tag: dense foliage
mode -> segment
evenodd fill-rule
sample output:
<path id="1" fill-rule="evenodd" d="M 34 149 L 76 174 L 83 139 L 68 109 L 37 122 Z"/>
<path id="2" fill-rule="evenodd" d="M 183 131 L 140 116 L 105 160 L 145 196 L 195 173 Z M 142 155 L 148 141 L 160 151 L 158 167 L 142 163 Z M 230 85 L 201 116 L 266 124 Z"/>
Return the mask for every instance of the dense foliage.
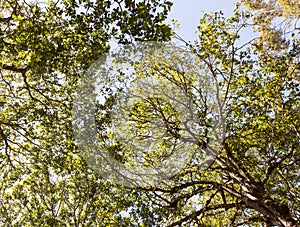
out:
<path id="1" fill-rule="evenodd" d="M 210 114 L 205 92 L 192 72 L 197 67 L 205 69 L 206 75 L 222 93 L 215 98 L 226 119 L 225 135 L 214 161 L 207 169 L 199 168 L 199 164 L 194 159 L 176 175 L 152 187 L 125 187 L 104 179 L 88 166 L 75 143 L 72 127 L 72 94 L 76 89 L 82 74 L 99 56 L 109 50 L 109 41 L 114 38 L 119 44 L 144 40 L 170 41 L 171 31 L 164 21 L 172 3 L 160 0 L 143 1 L 61 0 L 40 4 L 30 1 L 0 0 L 0 52 L 0 139 L 0 225 L 7 226 L 263 226 L 296 226 L 300 221 L 300 185 L 299 181 L 300 147 L 300 93 L 299 76 L 300 70 L 299 55 L 300 49 L 299 28 L 293 28 L 293 34 L 285 36 L 281 44 L 274 39 L 270 41 L 261 36 L 247 41 L 243 38 L 244 30 L 264 29 L 271 24 L 262 19 L 263 15 L 255 14 L 256 5 L 251 1 L 244 1 L 253 13 L 237 8 L 233 17 L 227 19 L 220 13 L 205 14 L 201 19 L 198 29 L 198 40 L 193 43 L 186 42 L 175 35 L 174 39 L 184 44 L 183 49 L 195 57 L 199 63 L 189 68 L 178 65 L 170 58 L 159 57 L 146 67 L 151 73 L 144 75 L 143 71 L 137 72 L 142 76 L 163 77 L 188 94 L 193 99 L 197 113 L 206 130 L 210 130 Z M 287 16 L 289 20 L 296 21 L 299 16 L 292 6 L 283 7 L 286 1 L 278 1 L 278 5 L 270 5 L 281 12 L 275 16 Z M 135 118 L 143 129 L 143 119 L 149 117 L 149 103 L 141 103 Z M 209 134 L 193 137 L 200 154 L 209 143 Z M 165 127 L 169 131 L 168 140 L 180 138 L 180 129 L 173 133 L 174 122 L 165 121 Z M 161 107 L 154 101 L 150 107 L 171 113 L 169 106 Z M 112 103 L 108 102 L 97 111 L 100 116 Z M 118 160 L 129 156 L 120 151 Z M 98 120 L 99 128 L 103 129 L 103 122 Z M 153 153 L 159 155 L 159 149 Z"/>
<path id="2" fill-rule="evenodd" d="M 241 44 L 241 35 L 251 22 L 252 17 L 250 13 L 236 10 L 234 16 L 228 19 L 223 17 L 221 13 L 207 14 L 200 20 L 199 31 L 199 40 L 194 43 L 186 43 L 186 49 L 199 58 L 199 64 L 193 66 L 207 69 L 206 74 L 197 74 L 198 77 L 212 78 L 219 95 L 215 96 L 226 119 L 225 137 L 221 141 L 221 146 L 213 164 L 208 169 L 199 169 L 199 163 L 193 162 L 171 179 L 153 187 L 141 187 L 146 193 L 153 207 L 157 208 L 157 212 L 161 215 L 161 207 L 167 212 L 163 221 L 157 225 L 176 226 L 241 226 L 245 225 L 256 226 L 296 226 L 299 221 L 299 144 L 299 116 L 300 87 L 297 78 L 299 74 L 299 35 L 296 30 L 293 39 L 289 40 L 285 49 L 281 49 L 275 56 L 273 50 L 262 49 L 265 40 L 258 42 L 254 39 Z M 188 69 L 179 64 L 166 60 L 153 63 L 153 71 L 175 84 L 188 94 L 193 94 L 193 103 L 196 107 L 201 124 L 211 131 L 211 108 L 207 99 L 209 95 L 202 84 L 197 83 L 194 77 L 195 68 Z M 201 134 L 199 129 L 197 140 L 199 154 L 204 148 L 210 145 L 208 134 Z M 165 122 L 166 131 L 173 127 L 178 127 L 170 122 Z M 173 137 L 180 138 L 185 128 L 180 128 L 179 134 L 173 133 Z M 153 103 L 154 108 L 164 111 L 159 105 Z M 142 116 L 137 122 L 141 124 Z"/>
<path id="3" fill-rule="evenodd" d="M 163 22 L 172 3 L 165 1 L 101 1 L 62 0 L 42 2 L 11 0 L 0 0 L 0 65 L 1 69 L 0 90 L 0 145 L 1 149 L 0 160 L 0 226 L 61 226 L 114 225 L 118 222 L 119 213 L 124 205 L 137 199 L 129 199 L 136 194 L 126 196 L 126 192 L 118 193 L 108 182 L 104 182 L 87 167 L 74 143 L 71 121 L 72 95 L 82 72 L 103 53 L 109 49 L 109 42 L 112 38 L 121 43 L 133 40 L 169 40 L 170 30 Z"/>

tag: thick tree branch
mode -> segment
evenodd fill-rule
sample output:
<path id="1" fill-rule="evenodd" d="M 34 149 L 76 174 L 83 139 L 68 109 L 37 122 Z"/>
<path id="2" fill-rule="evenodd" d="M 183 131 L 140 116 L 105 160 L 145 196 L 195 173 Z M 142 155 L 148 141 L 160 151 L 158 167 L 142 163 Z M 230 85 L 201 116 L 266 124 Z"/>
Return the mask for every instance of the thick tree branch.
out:
<path id="1" fill-rule="evenodd" d="M 27 67 L 23 68 L 19 68 L 13 65 L 2 64 L 2 67 L 3 69 L 13 71 L 18 73 L 25 74 L 27 71 L 28 70 Z"/>
<path id="2" fill-rule="evenodd" d="M 282 162 L 283 162 L 288 158 L 293 155 L 294 148 L 293 145 L 290 152 L 289 152 L 283 157 L 278 161 L 273 163 L 274 164 L 269 163 L 269 165 L 267 169 L 266 168 L 266 173 L 264 178 L 262 182 L 263 182 L 264 185 L 268 180 L 274 171 L 275 170 L 280 166 Z"/>
<path id="3" fill-rule="evenodd" d="M 230 204 L 221 204 L 213 205 L 206 207 L 203 208 L 194 213 L 183 218 L 178 221 L 175 222 L 167 226 L 169 227 L 182 226 L 183 223 L 187 221 L 195 218 L 207 212 L 208 211 L 222 209 L 229 210 L 227 209 L 243 207 L 244 205 L 244 203 L 232 203 Z"/>
<path id="4" fill-rule="evenodd" d="M 11 17 L 1 18 L 0 16 L 0 22 L 7 22 L 11 20 L 13 18 Z"/>

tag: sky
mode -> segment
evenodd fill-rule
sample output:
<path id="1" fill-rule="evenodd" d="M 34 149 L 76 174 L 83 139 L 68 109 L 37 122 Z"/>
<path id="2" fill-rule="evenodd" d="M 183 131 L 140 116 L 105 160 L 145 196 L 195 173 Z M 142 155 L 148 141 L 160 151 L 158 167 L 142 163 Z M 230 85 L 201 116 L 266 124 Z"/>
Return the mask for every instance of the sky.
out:
<path id="1" fill-rule="evenodd" d="M 222 10 L 225 16 L 229 16 L 233 15 L 234 5 L 235 0 L 173 0 L 173 5 L 171 11 L 168 18 L 168 22 L 170 23 L 172 19 L 177 19 L 180 25 L 180 30 L 175 32 L 187 41 L 193 41 L 197 38 L 195 32 L 199 23 L 199 21 L 204 12 L 218 11 Z"/>

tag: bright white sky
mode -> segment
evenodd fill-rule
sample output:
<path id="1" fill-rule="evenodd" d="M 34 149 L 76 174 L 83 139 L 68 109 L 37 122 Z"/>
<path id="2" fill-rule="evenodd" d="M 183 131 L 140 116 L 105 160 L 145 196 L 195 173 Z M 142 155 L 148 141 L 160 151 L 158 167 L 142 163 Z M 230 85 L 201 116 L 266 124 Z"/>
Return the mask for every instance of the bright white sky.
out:
<path id="1" fill-rule="evenodd" d="M 169 16 L 168 23 L 173 19 L 177 19 L 180 24 L 180 30 L 175 32 L 187 41 L 193 41 L 197 38 L 195 32 L 199 23 L 199 19 L 203 16 L 203 12 L 220 11 L 221 9 L 226 16 L 232 16 L 234 8 L 234 0 L 172 0 L 173 4 L 171 12 Z"/>

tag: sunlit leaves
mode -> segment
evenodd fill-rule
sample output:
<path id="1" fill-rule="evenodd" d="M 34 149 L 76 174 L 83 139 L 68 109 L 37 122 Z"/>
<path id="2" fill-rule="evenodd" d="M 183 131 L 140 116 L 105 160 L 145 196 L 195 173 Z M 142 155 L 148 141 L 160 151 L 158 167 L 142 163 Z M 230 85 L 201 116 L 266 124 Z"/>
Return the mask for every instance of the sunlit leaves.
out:
<path id="1" fill-rule="evenodd" d="M 105 52 L 109 49 L 109 40 L 114 37 L 119 42 L 127 42 L 129 37 L 162 40 L 169 39 L 170 31 L 169 27 L 163 23 L 172 3 L 165 1 L 147 1 L 147 5 L 142 9 L 133 1 L 126 1 L 121 3 L 126 9 L 117 8 L 118 3 L 113 1 L 84 1 L 80 0 L 36 1 L 0 0 L 0 7 L 0 128 L 0 161 L 1 165 L 0 204 L 0 225 L 25 226 L 79 226 L 94 225 L 113 226 L 120 221 L 119 211 L 126 209 L 120 204 L 125 204 L 124 194 L 109 189 L 113 187 L 104 181 L 87 167 L 74 143 L 71 121 L 72 95 L 82 72 L 86 69 Z M 135 11 L 137 15 L 143 14 L 144 20 L 136 22 L 132 19 L 135 15 L 130 12 Z M 114 199 L 114 194 L 120 194 L 119 199 Z M 130 22 L 137 25 L 130 28 Z M 129 29 L 122 29 L 123 25 Z M 146 15 L 151 12 L 151 16 Z M 142 31 L 147 28 L 147 32 Z"/>
<path id="2" fill-rule="evenodd" d="M 278 0 L 258 0 L 254 1 L 248 0 L 242 0 L 241 2 L 249 9 L 253 12 L 254 16 L 253 19 L 254 25 L 254 29 L 259 32 L 260 36 L 256 42 L 259 46 L 258 50 L 266 52 L 267 50 L 273 54 L 282 54 L 282 52 L 290 46 L 291 36 L 292 33 L 297 35 L 299 38 L 299 32 L 297 31 L 299 28 L 299 23 L 298 21 L 300 13 L 300 5 L 298 1 Z"/>

